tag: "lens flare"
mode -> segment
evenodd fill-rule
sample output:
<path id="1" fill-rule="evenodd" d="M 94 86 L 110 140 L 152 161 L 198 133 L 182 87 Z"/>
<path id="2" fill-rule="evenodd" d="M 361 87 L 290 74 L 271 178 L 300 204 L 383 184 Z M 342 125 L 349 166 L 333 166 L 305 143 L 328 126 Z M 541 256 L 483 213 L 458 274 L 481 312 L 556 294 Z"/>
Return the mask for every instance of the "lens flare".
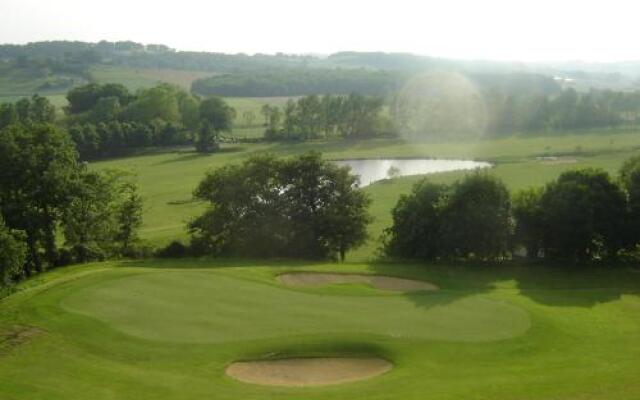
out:
<path id="1" fill-rule="evenodd" d="M 408 140 L 419 140 L 443 138 L 478 138 L 485 133 L 488 120 L 487 109 L 481 93 L 473 82 L 463 75 L 456 72 L 429 72 L 412 78 L 402 89 L 396 97 L 393 109 L 394 119 L 402 136 Z"/>

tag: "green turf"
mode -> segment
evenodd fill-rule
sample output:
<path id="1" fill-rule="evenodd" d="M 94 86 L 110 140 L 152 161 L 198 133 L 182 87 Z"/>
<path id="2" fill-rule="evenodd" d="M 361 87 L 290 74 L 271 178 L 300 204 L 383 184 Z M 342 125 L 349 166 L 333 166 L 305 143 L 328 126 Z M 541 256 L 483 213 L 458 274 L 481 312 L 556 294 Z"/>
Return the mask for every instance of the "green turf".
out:
<path id="1" fill-rule="evenodd" d="M 325 296 L 301 293 L 235 278 L 223 277 L 209 271 L 170 271 L 130 275 L 122 274 L 116 279 L 94 286 L 81 282 L 82 290 L 61 303 L 64 308 L 97 318 L 125 333 L 146 339 L 176 342 L 199 343 L 212 343 L 282 337 L 291 332 L 298 334 L 320 334 L 366 332 L 397 337 L 462 341 L 487 341 L 505 339 L 520 335 L 530 327 L 527 314 L 518 309 L 496 301 L 474 298 L 455 300 L 448 294 L 415 294 L 413 299 L 406 298 Z M 377 310 L 378 318 L 371 318 L 371 310 Z M 416 299 L 420 299 L 420 307 L 416 307 Z M 218 310 L 212 314 L 212 307 Z"/>
<path id="2" fill-rule="evenodd" d="M 352 157 L 419 157 L 466 158 L 492 161 L 496 163 L 493 173 L 503 179 L 511 189 L 519 189 L 534 185 L 542 185 L 568 169 L 582 167 L 600 167 L 615 173 L 625 159 L 638 153 L 640 146 L 640 132 L 610 134 L 602 133 L 525 138 L 520 137 L 472 142 L 413 143 L 400 140 L 336 141 L 293 144 L 248 144 L 228 145 L 221 154 L 201 155 L 187 149 L 167 153 L 120 159 L 97 163 L 95 168 L 122 168 L 131 170 L 137 174 L 145 204 L 144 221 L 141 235 L 153 245 L 163 245 L 174 239 L 187 240 L 186 222 L 203 210 L 203 205 L 191 201 L 191 193 L 202 178 L 206 170 L 232 162 L 239 162 L 255 152 L 268 151 L 285 156 L 311 150 L 322 151 L 327 159 L 342 159 Z M 408 192 L 415 181 L 420 178 L 410 177 L 374 184 L 366 189 L 373 197 L 372 211 L 376 219 L 370 229 L 372 240 L 365 246 L 350 254 L 350 259 L 366 260 L 374 256 L 382 229 L 390 224 L 390 211 L 400 194 Z M 545 164 L 535 159 L 544 154 L 565 154 L 569 158 L 576 159 L 577 163 L 561 164 Z M 463 173 L 432 174 L 431 179 L 448 183 L 464 174 Z"/>
<path id="3" fill-rule="evenodd" d="M 563 399 L 582 400 L 607 399 L 630 400 L 639 398 L 640 344 L 640 274 L 625 269 L 576 271 L 558 268 L 386 265 L 223 262 L 203 259 L 136 263 L 109 263 L 65 268 L 26 282 L 18 293 L 4 300 L 0 307 L 0 326 L 6 333 L 19 327 L 39 327 L 41 333 L 20 342 L 5 341 L 0 347 L 0 394 L 2 399 L 266 399 L 475 399 L 532 400 Z M 273 388 L 239 383 L 223 375 L 226 364 L 240 359 L 321 355 L 381 356 L 395 363 L 393 371 L 372 380 L 324 388 L 302 389 Z M 298 290 L 280 286 L 274 279 L 275 274 L 293 270 L 372 272 L 424 279 L 438 284 L 443 291 L 435 293 L 394 294 L 350 284 Z"/>
<path id="4" fill-rule="evenodd" d="M 595 400 L 635 400 L 640 398 L 640 272 L 630 268 L 581 268 L 505 265 L 501 266 L 378 264 L 364 262 L 376 255 L 377 237 L 390 221 L 389 212 L 400 194 L 408 192 L 418 176 L 378 183 L 365 189 L 373 197 L 372 212 L 376 219 L 369 230 L 374 240 L 348 255 L 349 264 L 317 264 L 287 261 L 184 260 L 107 263 L 69 267 L 53 271 L 22 283 L 18 292 L 0 303 L 0 399 L 276 399 Z M 495 162 L 493 172 L 514 189 L 544 184 L 566 169 L 591 166 L 615 172 L 626 158 L 638 153 L 640 134 L 634 132 L 488 140 L 476 142 L 406 143 L 401 140 L 338 141 L 291 144 L 244 144 L 226 146 L 221 153 L 203 156 L 186 149 L 95 163 L 94 168 L 126 168 L 136 172 L 145 202 L 143 238 L 156 246 L 177 238 L 187 239 L 184 223 L 202 210 L 204 205 L 192 202 L 190 194 L 207 169 L 239 161 L 257 152 L 268 151 L 285 156 L 312 150 L 322 151 L 328 160 L 355 157 L 418 157 L 471 158 Z M 373 380 L 325 388 L 301 389 L 264 387 L 239 383 L 223 375 L 226 365 L 236 360 L 271 357 L 332 355 L 379 356 L 394 362 L 394 370 Z M 442 291 L 402 294 L 380 291 L 364 285 L 334 285 L 316 288 L 285 288 L 274 279 L 277 274 L 297 270 L 373 273 L 427 280 L 440 286 Z M 546 164 L 535 159 L 544 154 L 562 154 L 576 163 Z M 433 174 L 430 179 L 449 183 L 464 173 Z"/>

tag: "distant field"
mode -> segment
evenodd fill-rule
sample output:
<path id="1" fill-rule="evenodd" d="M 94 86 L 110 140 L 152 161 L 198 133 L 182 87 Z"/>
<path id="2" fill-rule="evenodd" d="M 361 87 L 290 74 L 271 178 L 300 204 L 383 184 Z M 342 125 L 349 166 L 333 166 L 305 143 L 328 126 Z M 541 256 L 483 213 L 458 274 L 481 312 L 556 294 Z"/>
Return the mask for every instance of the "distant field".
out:
<path id="1" fill-rule="evenodd" d="M 89 73 L 91 80 L 100 83 L 121 83 L 133 91 L 138 89 L 151 87 L 161 82 L 176 84 L 190 91 L 192 81 L 200 78 L 213 75 L 212 72 L 164 69 L 133 68 L 117 66 L 95 66 L 90 69 Z M 44 91 L 39 89 L 40 85 L 56 77 L 40 77 L 36 78 L 11 70 L 4 71 L 0 70 L 0 102 L 14 102 L 21 98 L 38 93 L 51 99 L 56 106 L 62 106 L 66 104 L 64 97 L 69 88 Z M 84 78 L 74 77 L 76 86 L 87 82 Z"/>
<path id="2" fill-rule="evenodd" d="M 160 82 L 171 83 L 182 87 L 187 90 L 191 90 L 191 83 L 197 79 L 214 75 L 214 72 L 165 69 L 133 68 L 118 66 L 96 66 L 91 68 L 90 75 L 93 81 L 100 83 L 120 83 L 126 86 L 131 90 L 151 87 Z"/>
<path id="3" fill-rule="evenodd" d="M 337 141 L 293 144 L 248 144 L 228 145 L 222 153 L 208 155 L 200 155 L 188 149 L 161 154 L 111 160 L 94 164 L 95 168 L 125 168 L 136 172 L 145 204 L 143 237 L 154 244 L 164 244 L 175 238 L 187 240 L 186 222 L 203 210 L 203 204 L 191 202 L 191 194 L 207 169 L 239 161 L 256 152 L 269 151 L 279 155 L 292 155 L 311 150 L 322 151 L 327 159 L 394 157 L 419 157 L 487 160 L 496 163 L 491 172 L 503 179 L 511 189 L 519 189 L 534 185 L 541 185 L 558 176 L 562 171 L 582 167 L 600 167 L 614 174 L 625 159 L 638 153 L 640 146 L 640 133 L 565 135 L 552 137 L 512 138 L 480 141 L 476 143 L 447 142 L 437 143 L 408 143 L 401 140 Z M 376 219 L 370 229 L 372 240 L 365 246 L 349 254 L 350 259 L 367 260 L 374 256 L 382 230 L 390 224 L 390 211 L 400 194 L 407 193 L 419 177 L 406 177 L 387 182 L 381 182 L 365 188 L 373 197 L 372 211 Z M 434 174 L 429 178 L 446 183 L 462 176 L 463 172 Z M 549 163 L 538 161 L 536 156 L 560 154 L 565 156 L 567 162 Z"/>

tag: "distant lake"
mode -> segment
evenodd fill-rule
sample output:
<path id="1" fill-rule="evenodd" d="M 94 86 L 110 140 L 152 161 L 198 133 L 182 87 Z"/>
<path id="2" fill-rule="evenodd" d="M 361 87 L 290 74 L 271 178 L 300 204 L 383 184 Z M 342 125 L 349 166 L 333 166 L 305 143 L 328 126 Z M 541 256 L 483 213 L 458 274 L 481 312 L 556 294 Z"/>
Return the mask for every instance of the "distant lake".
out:
<path id="1" fill-rule="evenodd" d="M 360 176 L 361 186 L 366 186 L 378 181 L 386 179 L 390 177 L 389 173 L 393 168 L 396 169 L 396 177 L 401 176 L 419 175 L 443 172 L 466 170 L 471 170 L 491 167 L 491 163 L 466 160 L 424 159 L 354 159 L 333 161 L 340 166 L 350 166 L 353 173 Z"/>

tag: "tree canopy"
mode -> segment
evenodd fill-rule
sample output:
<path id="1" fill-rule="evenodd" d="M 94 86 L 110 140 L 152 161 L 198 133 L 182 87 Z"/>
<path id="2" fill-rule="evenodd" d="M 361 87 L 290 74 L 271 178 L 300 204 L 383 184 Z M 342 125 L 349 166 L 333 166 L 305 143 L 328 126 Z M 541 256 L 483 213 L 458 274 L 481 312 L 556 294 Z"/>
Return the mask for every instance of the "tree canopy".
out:
<path id="1" fill-rule="evenodd" d="M 510 199 L 507 189 L 501 181 L 485 173 L 477 172 L 466 177 L 450 186 L 431 183 L 426 180 L 417 183 L 410 194 L 402 196 L 392 211 L 393 225 L 385 230 L 384 245 L 383 249 L 386 254 L 393 257 L 432 260 L 452 258 L 487 260 L 500 259 L 507 255 L 512 226 L 510 216 Z"/>
<path id="2" fill-rule="evenodd" d="M 322 160 L 318 153 L 309 153 L 292 159 L 278 159 L 271 155 L 254 156 L 240 165 L 231 165 L 209 172 L 195 191 L 196 198 L 209 202 L 211 206 L 204 214 L 190 223 L 190 230 L 192 234 L 193 247 L 204 253 L 217 255 L 282 256 L 309 258 L 343 257 L 348 250 L 362 244 L 366 238 L 366 227 L 370 220 L 368 212 L 369 198 L 357 188 L 357 177 L 350 174 L 349 169 Z"/>

